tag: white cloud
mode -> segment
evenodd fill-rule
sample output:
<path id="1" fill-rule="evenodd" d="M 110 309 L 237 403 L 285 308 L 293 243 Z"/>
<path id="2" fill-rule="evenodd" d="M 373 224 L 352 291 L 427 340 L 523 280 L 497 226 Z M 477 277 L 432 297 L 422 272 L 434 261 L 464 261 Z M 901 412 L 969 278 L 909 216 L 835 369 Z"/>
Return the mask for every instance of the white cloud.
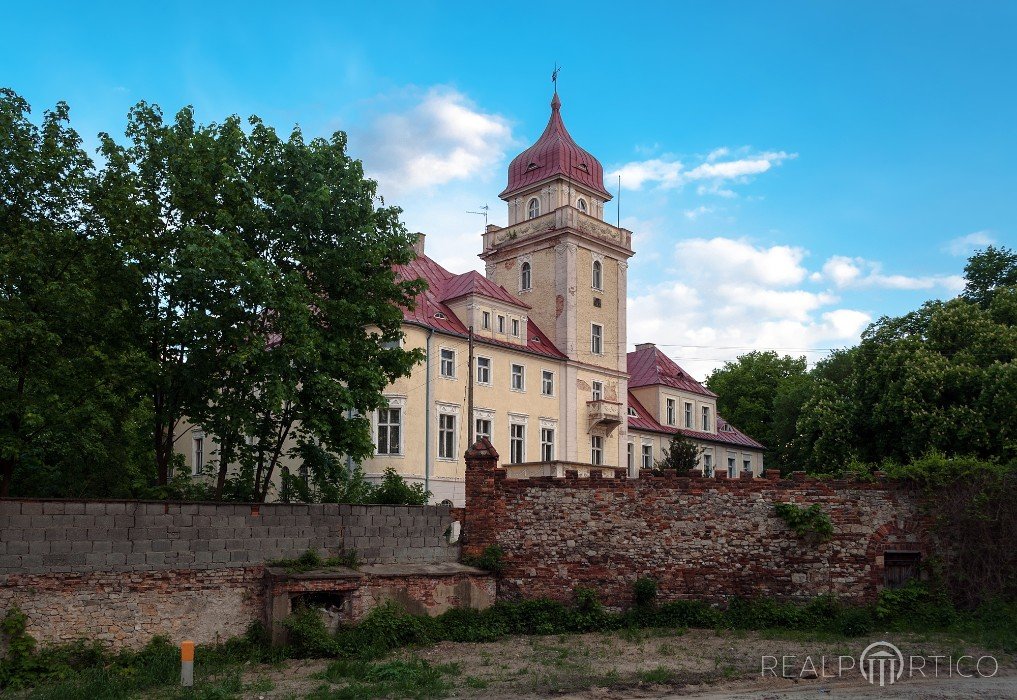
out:
<path id="1" fill-rule="evenodd" d="M 714 212 L 716 208 L 703 205 L 690 209 L 684 210 L 683 215 L 690 220 L 695 220 L 701 216 Z"/>
<path id="2" fill-rule="evenodd" d="M 838 307 L 839 297 L 830 291 L 812 291 L 802 287 L 811 277 L 803 263 L 808 251 L 792 246 L 757 246 L 744 239 L 717 237 L 688 239 L 674 246 L 670 282 L 640 287 L 629 299 L 628 337 L 632 343 L 652 341 L 694 375 L 702 380 L 711 370 L 752 349 L 774 349 L 784 354 L 805 355 L 814 362 L 826 353 L 811 348 L 841 347 L 857 342 L 860 332 L 872 319 L 865 311 Z"/>
<path id="3" fill-rule="evenodd" d="M 486 180 L 502 172 L 497 166 L 505 158 L 505 150 L 513 141 L 510 125 L 504 117 L 479 110 L 466 96 L 450 88 L 434 87 L 417 96 L 416 102 L 404 110 L 380 115 L 363 130 L 352 130 L 351 142 L 363 161 L 368 174 L 379 181 L 382 193 L 389 196 L 475 178 Z"/>
<path id="4" fill-rule="evenodd" d="M 884 274 L 880 263 L 859 257 L 833 256 L 824 263 L 821 273 L 811 276 L 815 281 L 826 280 L 838 288 L 862 288 L 866 287 L 903 290 L 917 290 L 939 288 L 952 292 L 959 292 L 964 286 L 964 279 L 957 275 L 910 276 L 898 274 Z"/>
<path id="5" fill-rule="evenodd" d="M 981 230 L 962 236 L 957 237 L 949 241 L 943 246 L 943 250 L 951 255 L 958 257 L 966 257 L 976 249 L 985 247 L 996 243 L 996 240 L 988 230 Z"/>
<path id="6" fill-rule="evenodd" d="M 764 173 L 787 160 L 796 158 L 798 154 L 781 151 L 772 151 L 753 153 L 747 148 L 738 149 L 736 156 L 732 158 L 732 149 L 722 147 L 710 152 L 703 161 L 690 168 L 678 157 L 668 156 L 629 162 L 618 167 L 607 176 L 610 181 L 621 175 L 623 187 L 627 189 L 638 190 L 648 183 L 663 189 L 678 189 L 691 182 L 698 182 L 697 194 L 714 194 L 729 197 L 735 194 L 725 183 L 746 183 L 754 176 Z"/>

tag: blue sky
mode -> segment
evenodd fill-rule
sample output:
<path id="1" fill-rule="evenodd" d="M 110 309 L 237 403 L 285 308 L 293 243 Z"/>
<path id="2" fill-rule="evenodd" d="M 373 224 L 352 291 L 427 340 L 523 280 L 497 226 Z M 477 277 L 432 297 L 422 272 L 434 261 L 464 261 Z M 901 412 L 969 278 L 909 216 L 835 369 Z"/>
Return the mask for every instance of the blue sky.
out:
<path id="1" fill-rule="evenodd" d="M 6 38 L 0 45 L 0 82 L 25 96 L 38 112 L 62 99 L 71 105 L 73 123 L 92 146 L 98 131 L 122 132 L 127 109 L 140 99 L 159 103 L 168 113 L 193 103 L 202 122 L 232 114 L 258 114 L 284 132 L 297 122 L 310 135 L 348 130 L 350 146 L 412 229 L 426 231 L 431 255 L 456 270 L 478 266 L 480 219 L 465 212 L 489 203 L 494 223 L 505 223 L 504 205 L 498 200 L 508 160 L 538 136 L 547 120 L 551 67 L 558 62 L 564 120 L 577 141 L 601 160 L 610 174 L 623 174 L 622 221 L 633 232 L 637 254 L 630 269 L 630 340 L 665 343 L 667 352 L 698 376 L 749 348 L 772 348 L 818 360 L 827 348 L 853 345 L 867 321 L 957 293 L 966 253 L 989 242 L 1017 246 L 1017 41 L 1017 3 L 1013 2 L 711 2 L 544 4 L 416 2 L 408 3 L 25 3 L 5 10 Z"/>

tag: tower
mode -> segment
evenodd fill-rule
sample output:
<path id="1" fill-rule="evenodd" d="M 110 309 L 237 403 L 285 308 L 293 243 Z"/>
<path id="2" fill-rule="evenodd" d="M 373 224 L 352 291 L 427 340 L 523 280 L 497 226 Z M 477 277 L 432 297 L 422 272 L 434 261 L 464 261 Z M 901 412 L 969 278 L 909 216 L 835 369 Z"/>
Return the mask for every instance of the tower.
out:
<path id="1" fill-rule="evenodd" d="M 508 206 L 508 227 L 487 226 L 481 257 L 486 262 L 486 277 L 508 289 L 532 307 L 529 315 L 570 360 L 561 391 L 564 459 L 588 463 L 596 453 L 599 436 L 605 467 L 626 465 L 625 405 L 627 394 L 626 351 L 626 300 L 628 259 L 632 256 L 631 232 L 604 222 L 604 204 L 612 198 L 604 186 L 602 164 L 574 141 L 562 121 L 560 100 L 555 91 L 547 127 L 536 142 L 513 159 L 508 170 L 508 184 L 499 196 Z"/>

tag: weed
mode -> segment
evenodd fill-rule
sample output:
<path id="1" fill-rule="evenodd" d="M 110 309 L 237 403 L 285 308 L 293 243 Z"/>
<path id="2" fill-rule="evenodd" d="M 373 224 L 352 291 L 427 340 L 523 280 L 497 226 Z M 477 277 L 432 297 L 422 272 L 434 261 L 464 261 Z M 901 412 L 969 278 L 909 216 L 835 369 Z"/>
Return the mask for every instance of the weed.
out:
<path id="1" fill-rule="evenodd" d="M 665 684 L 670 682 L 674 676 L 673 671 L 662 666 L 650 670 L 639 672 L 638 675 L 639 680 L 645 683 L 661 684 Z"/>

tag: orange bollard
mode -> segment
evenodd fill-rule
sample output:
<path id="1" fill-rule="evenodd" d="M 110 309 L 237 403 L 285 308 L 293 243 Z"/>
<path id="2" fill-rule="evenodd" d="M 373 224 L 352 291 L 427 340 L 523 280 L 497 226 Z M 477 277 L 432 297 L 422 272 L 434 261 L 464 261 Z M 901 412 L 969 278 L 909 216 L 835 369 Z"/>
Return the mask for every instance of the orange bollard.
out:
<path id="1" fill-rule="evenodd" d="M 189 687 L 193 686 L 193 679 L 194 657 L 195 646 L 194 641 L 186 640 L 181 643 L 181 686 L 185 687 Z"/>

